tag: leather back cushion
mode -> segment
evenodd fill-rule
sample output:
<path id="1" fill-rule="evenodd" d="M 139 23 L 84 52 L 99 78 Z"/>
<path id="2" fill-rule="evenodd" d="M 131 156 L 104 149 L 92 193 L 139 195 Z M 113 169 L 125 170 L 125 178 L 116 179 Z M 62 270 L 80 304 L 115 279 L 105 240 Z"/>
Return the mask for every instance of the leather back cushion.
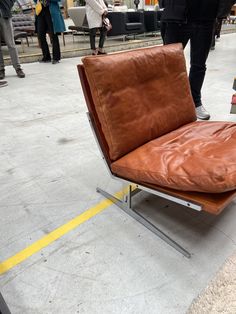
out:
<path id="1" fill-rule="evenodd" d="M 109 153 L 111 160 L 115 160 L 147 142 L 178 128 L 183 125 L 196 120 L 195 109 L 191 95 L 182 47 L 179 43 L 166 46 L 158 46 L 113 54 L 104 56 L 88 57 L 82 59 L 97 113 L 102 129 L 109 148 Z"/>

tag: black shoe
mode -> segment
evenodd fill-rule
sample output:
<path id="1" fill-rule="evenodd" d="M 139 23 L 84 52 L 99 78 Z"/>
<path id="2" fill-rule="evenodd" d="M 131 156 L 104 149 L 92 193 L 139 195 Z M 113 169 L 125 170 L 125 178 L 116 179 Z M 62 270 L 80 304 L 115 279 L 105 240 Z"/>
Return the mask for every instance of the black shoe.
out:
<path id="1" fill-rule="evenodd" d="M 39 59 L 39 63 L 47 63 L 51 62 L 51 58 L 44 58 L 44 57 L 41 59 Z"/>
<path id="2" fill-rule="evenodd" d="M 52 60 L 52 64 L 56 64 L 59 63 L 60 60 Z"/>
<path id="3" fill-rule="evenodd" d="M 97 54 L 100 55 L 104 55 L 108 53 L 104 52 L 98 51 Z"/>
<path id="4" fill-rule="evenodd" d="M 0 88 L 3 87 L 7 86 L 9 84 L 5 81 L 0 81 Z"/>
<path id="5" fill-rule="evenodd" d="M 1 70 L 0 71 L 0 80 L 3 80 L 5 77 L 5 70 L 3 69 Z"/>
<path id="6" fill-rule="evenodd" d="M 19 69 L 16 69 L 16 73 L 19 78 L 24 78 L 25 76 L 25 74 L 21 68 L 17 68 Z"/>

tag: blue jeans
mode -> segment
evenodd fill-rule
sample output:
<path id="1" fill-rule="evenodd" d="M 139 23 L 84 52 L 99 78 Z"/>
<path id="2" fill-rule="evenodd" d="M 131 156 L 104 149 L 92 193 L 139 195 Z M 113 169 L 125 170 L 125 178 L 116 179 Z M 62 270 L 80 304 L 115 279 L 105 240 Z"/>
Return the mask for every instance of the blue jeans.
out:
<path id="1" fill-rule="evenodd" d="M 205 21 L 203 22 L 189 22 L 185 24 L 172 23 L 163 23 L 163 38 L 164 44 L 178 43 L 182 43 L 183 47 L 187 45 L 188 41 L 190 41 L 190 67 L 189 78 L 192 96 L 196 107 L 201 106 L 201 90 L 205 76 L 206 68 L 206 61 L 210 50 L 214 28 L 214 21 Z"/>

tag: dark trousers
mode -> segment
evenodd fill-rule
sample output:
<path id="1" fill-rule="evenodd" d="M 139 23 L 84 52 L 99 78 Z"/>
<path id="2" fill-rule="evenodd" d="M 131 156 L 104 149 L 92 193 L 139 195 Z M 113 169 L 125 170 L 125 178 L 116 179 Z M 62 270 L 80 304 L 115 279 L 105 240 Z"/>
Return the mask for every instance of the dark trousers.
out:
<path id="1" fill-rule="evenodd" d="M 90 45 L 92 50 L 95 50 L 96 49 L 96 45 L 95 40 L 96 42 L 96 36 L 97 28 L 91 28 L 90 30 L 89 28 L 90 38 Z M 100 35 L 99 44 L 99 48 L 103 48 L 106 37 L 106 34 L 107 32 L 105 28 L 101 27 L 100 29 L 99 27 Z"/>
<path id="2" fill-rule="evenodd" d="M 214 48 L 215 46 L 215 40 L 216 38 L 220 38 L 220 36 L 222 25 L 222 21 L 224 20 L 220 19 L 217 19 L 215 23 L 215 28 L 213 33 L 212 42 L 211 48 Z"/>
<path id="3" fill-rule="evenodd" d="M 60 60 L 61 58 L 60 47 L 59 42 L 58 35 L 54 33 L 52 19 L 51 20 L 51 15 L 49 9 L 49 7 L 43 7 L 43 9 L 39 15 L 37 17 L 37 28 L 38 36 L 40 43 L 43 55 L 43 59 L 48 60 L 52 59 L 51 58 L 49 49 L 46 38 L 46 34 L 48 33 L 50 37 L 50 39 L 52 43 L 52 51 L 53 59 L 56 60 Z"/>
<path id="4" fill-rule="evenodd" d="M 165 44 L 178 43 L 178 42 L 182 43 L 184 49 L 190 39 L 190 67 L 189 78 L 192 96 L 196 107 L 201 106 L 201 90 L 205 76 L 206 68 L 206 61 L 210 50 L 212 39 L 213 32 L 214 28 L 214 21 L 210 22 L 189 22 L 185 24 L 171 23 L 164 23 L 163 40 Z"/>

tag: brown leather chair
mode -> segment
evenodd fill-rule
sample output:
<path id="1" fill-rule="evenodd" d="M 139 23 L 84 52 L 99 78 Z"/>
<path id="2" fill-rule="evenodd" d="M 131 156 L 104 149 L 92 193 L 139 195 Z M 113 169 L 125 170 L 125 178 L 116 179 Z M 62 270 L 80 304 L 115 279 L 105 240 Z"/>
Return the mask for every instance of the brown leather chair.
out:
<path id="1" fill-rule="evenodd" d="M 103 56 L 87 57 L 83 59 L 83 65 L 77 65 L 89 113 L 89 119 L 111 175 L 129 184 L 127 196 L 123 200 L 119 200 L 99 188 L 96 190 L 115 203 L 127 213 L 140 222 L 184 255 L 190 258 L 190 253 L 135 211 L 131 206 L 132 196 L 141 190 L 147 191 L 154 194 L 198 211 L 203 210 L 213 214 L 218 214 L 232 201 L 236 194 L 236 124 L 231 122 L 196 121 L 195 109 L 190 91 L 183 50 L 180 44 L 146 48 Z"/>

